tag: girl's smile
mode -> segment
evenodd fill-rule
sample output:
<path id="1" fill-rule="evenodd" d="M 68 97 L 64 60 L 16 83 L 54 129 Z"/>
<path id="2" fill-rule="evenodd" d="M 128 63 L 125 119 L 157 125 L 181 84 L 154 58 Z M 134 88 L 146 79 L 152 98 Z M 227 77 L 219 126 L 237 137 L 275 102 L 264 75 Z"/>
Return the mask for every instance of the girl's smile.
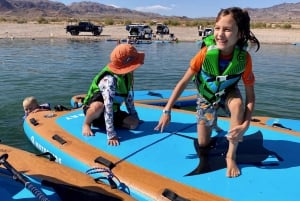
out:
<path id="1" fill-rule="evenodd" d="M 224 15 L 226 16 L 221 16 L 219 20 L 216 23 L 214 30 L 214 34 L 216 43 L 221 52 L 221 54 L 226 55 L 232 54 L 232 53 L 237 42 L 240 38 L 240 36 L 237 25 L 234 19 L 231 15 Z"/>

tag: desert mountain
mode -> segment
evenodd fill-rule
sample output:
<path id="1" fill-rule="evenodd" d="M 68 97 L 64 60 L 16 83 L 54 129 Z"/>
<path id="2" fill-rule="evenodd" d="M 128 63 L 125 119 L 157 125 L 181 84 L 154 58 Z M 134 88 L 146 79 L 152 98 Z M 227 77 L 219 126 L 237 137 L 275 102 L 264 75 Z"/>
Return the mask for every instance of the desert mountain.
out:
<path id="1" fill-rule="evenodd" d="M 124 8 L 117 8 L 99 3 L 84 1 L 67 5 L 59 2 L 47 0 L 0 0 L 0 17 L 8 17 L 23 18 L 27 19 L 40 17 L 51 18 L 88 18 L 109 17 L 123 19 L 138 19 L 143 20 L 157 18 L 170 18 L 170 16 L 163 16 L 158 14 L 152 13 L 141 12 Z M 298 3 L 285 3 L 266 8 L 247 8 L 251 16 L 252 20 L 259 21 L 291 22 L 297 22 L 300 18 L 300 2 Z M 172 16 L 172 18 L 187 18 L 184 16 Z M 207 16 L 208 18 L 213 16 Z"/>

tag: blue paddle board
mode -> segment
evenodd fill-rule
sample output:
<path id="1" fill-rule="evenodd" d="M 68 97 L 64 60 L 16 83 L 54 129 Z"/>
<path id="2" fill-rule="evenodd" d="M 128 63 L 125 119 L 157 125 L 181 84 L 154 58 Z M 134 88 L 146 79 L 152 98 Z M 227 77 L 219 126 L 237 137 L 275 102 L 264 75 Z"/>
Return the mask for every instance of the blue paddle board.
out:
<path id="1" fill-rule="evenodd" d="M 172 93 L 172 90 L 136 90 L 138 91 L 134 91 L 134 98 L 135 102 L 153 105 L 160 106 L 164 106 L 167 102 Z M 180 108 L 185 107 L 196 106 L 197 92 L 196 90 L 192 90 L 192 89 L 188 90 L 188 89 L 183 91 L 183 92 L 176 102 L 174 106 L 174 108 Z M 82 106 L 82 102 L 86 94 L 79 94 L 81 95 L 76 95 L 71 98 L 70 103 L 72 108 L 78 108 Z"/>
<path id="2" fill-rule="evenodd" d="M 80 200 L 109 200 L 113 201 L 130 200 L 135 200 L 127 194 L 117 189 L 111 189 L 109 185 L 99 184 L 90 177 L 73 169 L 59 164 L 49 160 L 47 157 L 37 156 L 31 153 L 6 145 L 0 144 L 0 190 L 1 200 L 6 201 L 15 200 L 38 201 L 45 200 L 57 201 Z"/>
<path id="3" fill-rule="evenodd" d="M 24 187 L 24 184 L 21 183 L 14 179 L 10 172 L 9 172 L 5 169 L 0 167 L 0 181 L 1 189 L 0 187 L 1 200 L 9 201 L 18 200 L 25 200 L 25 199 L 29 201 L 39 201 L 39 200 L 31 191 Z M 41 182 L 38 180 L 33 179 L 35 178 L 26 177 L 28 180 L 34 184 L 36 188 L 41 189 L 39 190 L 46 194 L 45 198 L 50 200 L 61 201 L 61 200 L 57 194 L 55 193 L 54 189 L 42 187 Z"/>
<path id="4" fill-rule="evenodd" d="M 300 132 L 300 121 L 298 120 L 291 119 L 277 118 L 271 118 L 267 120 L 266 124 L 270 126 L 277 127 L 285 129 L 292 130 Z"/>
<path id="5" fill-rule="evenodd" d="M 296 184 L 300 179 L 300 158 L 290 152 L 296 153 L 300 152 L 300 132 L 279 129 L 253 122 L 245 134 L 244 140 L 239 146 L 237 159 L 242 175 L 236 178 L 227 178 L 225 158 L 228 144 L 225 136 L 229 128 L 229 120 L 225 118 L 219 118 L 218 124 L 224 131 L 218 133 L 214 132 L 211 147 L 203 154 L 197 145 L 196 118 L 193 112 L 173 109 L 172 114 L 172 121 L 162 134 L 154 130 L 162 113 L 161 108 L 149 105 L 137 104 L 137 110 L 140 117 L 144 122 L 135 130 L 127 130 L 121 129 L 117 130 L 121 143 L 119 147 L 107 146 L 107 139 L 104 129 L 94 128 L 95 136 L 89 137 L 83 136 L 81 132 L 84 116 L 81 109 L 68 112 L 57 113 L 55 118 L 44 118 L 45 112 L 32 114 L 29 118 L 35 118 L 40 125 L 33 126 L 28 119 L 24 122 L 25 133 L 34 145 L 41 150 L 45 149 L 58 156 L 60 163 L 68 165 L 80 171 L 85 171 L 93 166 L 104 166 L 111 170 L 116 176 L 132 190 L 134 189 L 156 201 L 158 197 L 175 195 L 186 200 L 233 200 L 237 201 L 270 200 L 284 200 L 295 201 L 299 199 L 300 193 Z M 52 140 L 55 135 L 59 136 L 63 143 Z"/>
<path id="6" fill-rule="evenodd" d="M 260 123 L 271 127 L 275 127 L 279 129 L 288 130 L 299 132 L 300 132 L 300 120 L 293 119 L 281 118 L 265 117 L 255 116 L 254 118 L 253 116 L 253 121 L 260 122 Z"/>

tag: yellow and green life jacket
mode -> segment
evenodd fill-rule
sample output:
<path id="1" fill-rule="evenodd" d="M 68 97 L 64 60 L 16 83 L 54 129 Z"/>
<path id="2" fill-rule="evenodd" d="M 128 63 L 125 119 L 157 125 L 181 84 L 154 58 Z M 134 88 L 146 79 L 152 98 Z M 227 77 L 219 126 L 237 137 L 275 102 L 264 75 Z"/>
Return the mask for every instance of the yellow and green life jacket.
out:
<path id="1" fill-rule="evenodd" d="M 245 71 L 246 62 L 246 58 L 247 52 L 237 47 L 234 50 L 232 59 L 229 63 L 225 70 L 221 73 L 219 69 L 219 56 L 220 52 L 216 45 L 213 35 L 205 38 L 203 42 L 207 48 L 207 52 L 203 63 L 200 71 L 192 78 L 201 96 L 205 98 L 209 103 L 213 104 L 219 102 L 223 94 L 225 94 L 228 90 L 236 85 L 241 78 L 242 73 Z"/>
<path id="2" fill-rule="evenodd" d="M 92 83 L 89 88 L 87 95 L 84 99 L 83 104 L 88 104 L 90 99 L 92 98 L 95 93 L 100 92 L 98 85 L 100 81 L 103 77 L 107 75 L 111 75 L 117 79 L 116 93 L 113 101 L 114 103 L 113 109 L 116 111 L 118 110 L 120 106 L 127 97 L 130 90 L 132 89 L 133 85 L 133 74 L 129 73 L 125 75 L 117 75 L 113 73 L 113 72 L 109 70 L 108 66 L 105 66 L 95 77 L 92 82 Z"/>

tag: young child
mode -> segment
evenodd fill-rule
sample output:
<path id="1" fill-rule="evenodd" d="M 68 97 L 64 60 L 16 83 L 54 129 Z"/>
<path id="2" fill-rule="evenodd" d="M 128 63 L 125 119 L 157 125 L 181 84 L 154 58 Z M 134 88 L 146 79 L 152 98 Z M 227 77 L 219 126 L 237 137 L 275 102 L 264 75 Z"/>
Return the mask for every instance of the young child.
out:
<path id="1" fill-rule="evenodd" d="M 187 70 L 185 74 L 176 86 L 168 102 L 164 108 L 163 113 L 158 124 L 154 129 L 162 132 L 169 123 L 171 119 L 171 109 L 177 99 L 192 78 L 199 92 L 199 96 L 197 102 L 197 123 L 198 142 L 200 147 L 204 148 L 209 145 L 211 137 L 212 129 L 216 126 L 217 116 L 217 109 L 224 105 L 229 110 L 230 116 L 230 128 L 228 131 L 227 138 L 229 142 L 229 146 L 226 157 L 227 168 L 226 177 L 236 177 L 240 175 L 240 171 L 236 163 L 236 152 L 239 142 L 243 140 L 243 135 L 249 126 L 255 102 L 254 83 L 255 79 L 252 69 L 252 62 L 250 54 L 245 50 L 249 42 L 257 45 L 257 51 L 260 46 L 259 42 L 250 30 L 250 18 L 247 11 L 233 6 L 232 8 L 222 9 L 217 16 L 214 29 L 214 34 L 204 39 L 204 45 L 190 62 L 190 66 Z M 245 105 L 243 105 L 242 97 L 237 85 L 240 79 L 242 79 L 245 87 Z"/>
<path id="2" fill-rule="evenodd" d="M 119 139 L 115 130 L 114 126 L 130 129 L 135 129 L 139 123 L 139 118 L 134 105 L 134 98 L 130 91 L 133 90 L 133 71 L 139 67 L 144 63 L 144 53 L 137 51 L 134 46 L 127 44 L 119 44 L 112 52 L 110 56 L 110 62 L 95 76 L 89 89 L 88 93 L 83 102 L 83 109 L 85 114 L 85 118 L 82 130 L 83 135 L 88 136 L 94 135 L 91 129 L 91 125 L 99 127 L 105 126 L 109 145 L 115 146 L 119 145 Z M 125 102 L 128 112 L 121 111 L 120 107 L 123 102 Z"/>
<path id="3" fill-rule="evenodd" d="M 46 103 L 39 105 L 37 99 L 35 97 L 31 96 L 30 97 L 26 97 L 23 101 L 23 105 L 24 113 L 25 113 L 23 119 L 25 119 L 31 112 L 35 112 L 42 111 L 51 110 L 50 105 L 51 104 Z"/>

